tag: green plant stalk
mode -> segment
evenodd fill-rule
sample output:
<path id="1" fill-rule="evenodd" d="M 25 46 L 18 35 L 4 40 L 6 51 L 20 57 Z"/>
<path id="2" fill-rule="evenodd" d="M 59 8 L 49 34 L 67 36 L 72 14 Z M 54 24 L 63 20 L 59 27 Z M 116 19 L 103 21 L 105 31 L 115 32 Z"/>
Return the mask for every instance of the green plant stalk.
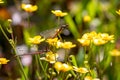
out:
<path id="1" fill-rule="evenodd" d="M 35 55 L 35 60 L 37 68 L 36 66 L 37 70 L 36 68 L 36 74 L 39 78 L 40 76 L 39 71 L 40 71 L 39 67 L 38 56 L 39 55 Z"/>
<path id="2" fill-rule="evenodd" d="M 68 80 L 69 76 L 68 74 L 67 77 L 66 76 L 65 80 Z"/>
<path id="3" fill-rule="evenodd" d="M 30 26 L 30 22 L 29 11 L 28 13 L 28 19 L 27 17 L 28 25 L 28 29 Z"/>
<path id="4" fill-rule="evenodd" d="M 48 63 L 46 63 L 45 70 L 46 71 L 48 67 Z"/>
<path id="5" fill-rule="evenodd" d="M 95 58 L 94 48 L 95 48 L 93 44 L 92 43 L 91 41 L 90 43 L 88 55 L 88 59 L 89 65 L 93 65 L 89 68 L 93 68 L 92 69 L 94 68 Z"/>
<path id="6" fill-rule="evenodd" d="M 81 80 L 80 77 L 80 73 L 76 73 L 76 77 L 73 79 L 76 80 L 80 79 Z"/>
<path id="7" fill-rule="evenodd" d="M 14 36 L 12 31 L 11 35 L 13 42 L 14 40 Z M 9 25 L 10 26 L 10 30 L 13 31 L 12 27 L 13 26 Z"/>
<path id="8" fill-rule="evenodd" d="M 75 72 L 72 70 L 70 71 L 71 73 L 74 77 L 75 79 L 76 75 Z"/>
<path id="9" fill-rule="evenodd" d="M 50 78 L 50 76 L 46 74 L 46 70 L 45 70 L 43 65 L 40 59 L 40 56 L 38 54 L 37 58 L 40 65 L 45 75 L 49 78 Z"/>
<path id="10" fill-rule="evenodd" d="M 17 60 L 19 65 L 21 69 L 22 74 L 23 72 L 24 80 L 28 80 L 26 73 L 25 74 L 24 69 L 19 58 L 17 56 Z"/>
<path id="11" fill-rule="evenodd" d="M 58 17 L 57 22 L 57 27 L 61 26 L 60 25 L 60 17 Z M 62 42 L 62 38 L 59 33 L 58 36 Z"/>
<path id="12" fill-rule="evenodd" d="M 15 50 L 15 45 L 10 43 L 8 36 L 6 34 L 1 26 L 0 24 L 0 28 L 3 34 L 8 41 L 12 47 L 14 51 L 15 56 L 17 53 L 16 48 Z M 24 76 L 24 80 L 28 80 L 23 68 L 23 67 L 19 58 L 17 56 L 17 60 L 19 65 L 21 69 L 21 73 L 22 72 Z"/>
<path id="13" fill-rule="evenodd" d="M 29 72 L 29 67 L 27 66 L 24 67 L 24 73 L 25 71 L 26 75 L 30 75 L 28 74 Z M 20 80 L 24 80 L 24 75 L 22 75 L 22 79 Z"/>
<path id="14" fill-rule="evenodd" d="M 58 76 L 58 80 L 63 80 L 64 78 L 65 72 L 62 72 L 62 70 Z"/>
<path id="15" fill-rule="evenodd" d="M 45 75 L 49 78 L 50 78 L 46 73 L 46 69 L 44 68 L 42 63 L 40 59 L 40 55 L 35 55 L 36 60 L 38 65 L 41 66 L 42 69 Z M 37 49 L 38 52 L 38 45 L 35 45 Z"/>
<path id="16" fill-rule="evenodd" d="M 68 57 L 68 50 L 65 50 L 65 57 L 64 60 L 66 64 Z"/>
<path id="17" fill-rule="evenodd" d="M 60 25 L 60 17 L 58 17 L 57 22 L 57 27 L 61 26 Z"/>

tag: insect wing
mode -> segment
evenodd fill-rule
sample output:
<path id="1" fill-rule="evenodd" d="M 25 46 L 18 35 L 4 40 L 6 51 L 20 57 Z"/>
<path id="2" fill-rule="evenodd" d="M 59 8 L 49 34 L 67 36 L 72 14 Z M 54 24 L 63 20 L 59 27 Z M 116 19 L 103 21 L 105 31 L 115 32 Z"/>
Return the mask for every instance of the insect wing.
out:
<path id="1" fill-rule="evenodd" d="M 45 38 L 52 38 L 56 33 L 59 28 L 51 28 L 53 29 L 46 30 L 40 33 L 41 36 Z"/>
<path id="2" fill-rule="evenodd" d="M 44 37 L 45 38 L 53 38 L 57 36 L 62 30 L 68 27 L 68 25 L 61 25 L 60 27 L 54 28 L 41 32 L 40 35 Z"/>

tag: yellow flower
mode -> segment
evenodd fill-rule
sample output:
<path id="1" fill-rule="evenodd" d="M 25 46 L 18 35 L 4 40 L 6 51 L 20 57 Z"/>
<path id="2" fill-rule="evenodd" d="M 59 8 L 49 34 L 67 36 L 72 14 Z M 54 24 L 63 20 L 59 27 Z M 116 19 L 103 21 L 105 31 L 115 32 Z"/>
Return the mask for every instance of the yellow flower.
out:
<path id="1" fill-rule="evenodd" d="M 56 48 L 61 48 L 63 43 L 59 41 L 58 41 L 56 45 Z"/>
<path id="2" fill-rule="evenodd" d="M 76 47 L 76 45 L 74 44 L 71 43 L 73 42 L 65 42 L 61 44 L 61 47 L 65 49 L 70 49 L 74 47 Z"/>
<path id="3" fill-rule="evenodd" d="M 72 66 L 71 66 L 67 64 L 63 63 L 62 66 L 62 70 L 60 71 L 66 72 L 70 70 L 72 70 Z"/>
<path id="4" fill-rule="evenodd" d="M 93 38 L 93 37 L 97 36 L 97 33 L 94 31 L 93 31 L 89 33 L 85 33 L 82 37 L 84 39 L 92 40 Z"/>
<path id="5" fill-rule="evenodd" d="M 29 38 L 29 42 L 33 44 L 39 44 L 45 40 L 44 37 L 42 40 L 41 36 L 37 35 L 39 36 L 32 37 L 34 38 Z"/>
<path id="6" fill-rule="evenodd" d="M 93 80 L 91 76 L 87 76 L 83 79 L 86 80 Z"/>
<path id="7" fill-rule="evenodd" d="M 64 63 L 58 62 L 57 61 L 54 65 L 54 68 L 57 69 L 55 70 L 59 72 L 60 71 L 66 72 L 70 70 L 72 70 L 72 66 L 69 65 Z"/>
<path id="8" fill-rule="evenodd" d="M 50 38 L 45 41 L 47 42 L 51 45 L 56 45 L 58 41 L 58 38 Z"/>
<path id="9" fill-rule="evenodd" d="M 0 4 L 5 2 L 1 0 L 0 0 Z"/>
<path id="10" fill-rule="evenodd" d="M 112 49 L 114 50 L 110 51 L 110 54 L 113 56 L 120 56 L 120 51 L 116 49 Z"/>
<path id="11" fill-rule="evenodd" d="M 106 43 L 108 42 L 100 38 L 95 38 L 97 39 L 93 39 L 93 43 L 98 46 L 101 45 L 105 44 Z"/>
<path id="12" fill-rule="evenodd" d="M 58 73 L 60 70 L 61 72 L 63 64 L 61 62 L 56 62 L 54 65 L 54 67 Z"/>
<path id="13" fill-rule="evenodd" d="M 54 16 L 61 17 L 68 15 L 67 14 L 66 12 L 62 12 L 61 10 L 57 10 L 53 11 L 55 10 L 50 11 L 54 14 L 56 15 Z"/>
<path id="14" fill-rule="evenodd" d="M 55 63 L 58 57 L 58 54 L 54 53 L 50 51 L 51 52 L 47 52 L 46 55 L 46 57 L 39 58 L 42 60 L 45 60 L 51 63 Z"/>
<path id="15" fill-rule="evenodd" d="M 114 39 L 114 35 L 110 35 L 106 33 L 101 33 L 103 34 L 99 33 L 98 36 L 99 36 L 104 40 L 109 41 Z"/>
<path id="16" fill-rule="evenodd" d="M 8 64 L 6 63 L 10 61 L 5 58 L 0 58 L 0 64 Z"/>
<path id="17" fill-rule="evenodd" d="M 82 46 L 89 46 L 90 44 L 90 40 L 84 39 L 78 39 L 76 40 L 82 44 Z"/>
<path id="18" fill-rule="evenodd" d="M 98 78 L 92 78 L 91 76 L 87 76 L 83 79 L 86 80 L 101 80 Z"/>
<path id="19" fill-rule="evenodd" d="M 27 12 L 33 12 L 37 10 L 38 9 L 37 5 L 25 4 L 23 3 L 21 6 L 21 8 Z"/>
<path id="20" fill-rule="evenodd" d="M 120 10 L 119 10 L 117 11 L 115 12 L 120 15 Z"/>
<path id="21" fill-rule="evenodd" d="M 88 68 L 84 68 L 82 67 L 78 68 L 74 66 L 73 67 L 76 72 L 85 73 L 90 72 L 86 69 Z"/>
<path id="22" fill-rule="evenodd" d="M 85 22 L 89 22 L 91 19 L 91 17 L 87 15 L 86 14 L 83 18 L 84 23 Z"/>
<path id="23" fill-rule="evenodd" d="M 51 63 L 55 63 L 58 57 L 58 54 L 51 52 L 47 52 L 46 57 L 46 61 L 49 61 Z"/>

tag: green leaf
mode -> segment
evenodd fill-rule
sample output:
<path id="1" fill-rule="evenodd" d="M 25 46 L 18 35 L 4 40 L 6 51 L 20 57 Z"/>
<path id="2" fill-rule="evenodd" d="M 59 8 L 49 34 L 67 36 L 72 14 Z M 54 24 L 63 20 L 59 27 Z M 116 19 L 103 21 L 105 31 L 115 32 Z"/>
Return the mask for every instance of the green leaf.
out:
<path id="1" fill-rule="evenodd" d="M 84 48 L 82 46 L 79 50 L 78 55 L 77 53 L 76 58 L 78 65 L 78 66 L 82 66 L 84 64 L 85 52 Z"/>
<path id="2" fill-rule="evenodd" d="M 87 10 L 90 16 L 93 18 L 95 17 L 97 9 L 98 9 L 98 2 L 95 0 L 91 0 L 91 2 L 89 2 L 88 6 L 87 4 Z"/>
<path id="3" fill-rule="evenodd" d="M 68 14 L 65 18 L 65 20 L 69 26 L 69 28 L 75 38 L 77 39 L 80 35 L 74 22 L 71 16 L 69 15 Z"/>
<path id="4" fill-rule="evenodd" d="M 70 55 L 69 57 L 70 63 L 71 61 L 73 65 L 76 66 L 77 66 L 77 63 L 74 55 Z"/>

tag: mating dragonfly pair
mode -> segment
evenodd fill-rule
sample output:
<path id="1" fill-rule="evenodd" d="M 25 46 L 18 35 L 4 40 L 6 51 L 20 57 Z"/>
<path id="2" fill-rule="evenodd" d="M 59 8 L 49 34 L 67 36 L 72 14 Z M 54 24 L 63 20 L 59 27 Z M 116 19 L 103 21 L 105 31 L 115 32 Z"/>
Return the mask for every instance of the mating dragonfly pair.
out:
<path id="1" fill-rule="evenodd" d="M 68 28 L 68 25 L 66 24 L 64 25 L 62 25 L 59 27 L 48 30 L 41 32 L 40 35 L 45 38 L 54 38 L 58 36 L 58 34 L 60 34 L 63 30 Z M 47 49 L 44 49 L 30 53 L 25 53 L 17 55 L 14 56 L 14 57 L 28 55 L 32 55 L 39 54 L 50 51 Z M 43 47 L 43 46 L 42 45 L 42 47 Z"/>

